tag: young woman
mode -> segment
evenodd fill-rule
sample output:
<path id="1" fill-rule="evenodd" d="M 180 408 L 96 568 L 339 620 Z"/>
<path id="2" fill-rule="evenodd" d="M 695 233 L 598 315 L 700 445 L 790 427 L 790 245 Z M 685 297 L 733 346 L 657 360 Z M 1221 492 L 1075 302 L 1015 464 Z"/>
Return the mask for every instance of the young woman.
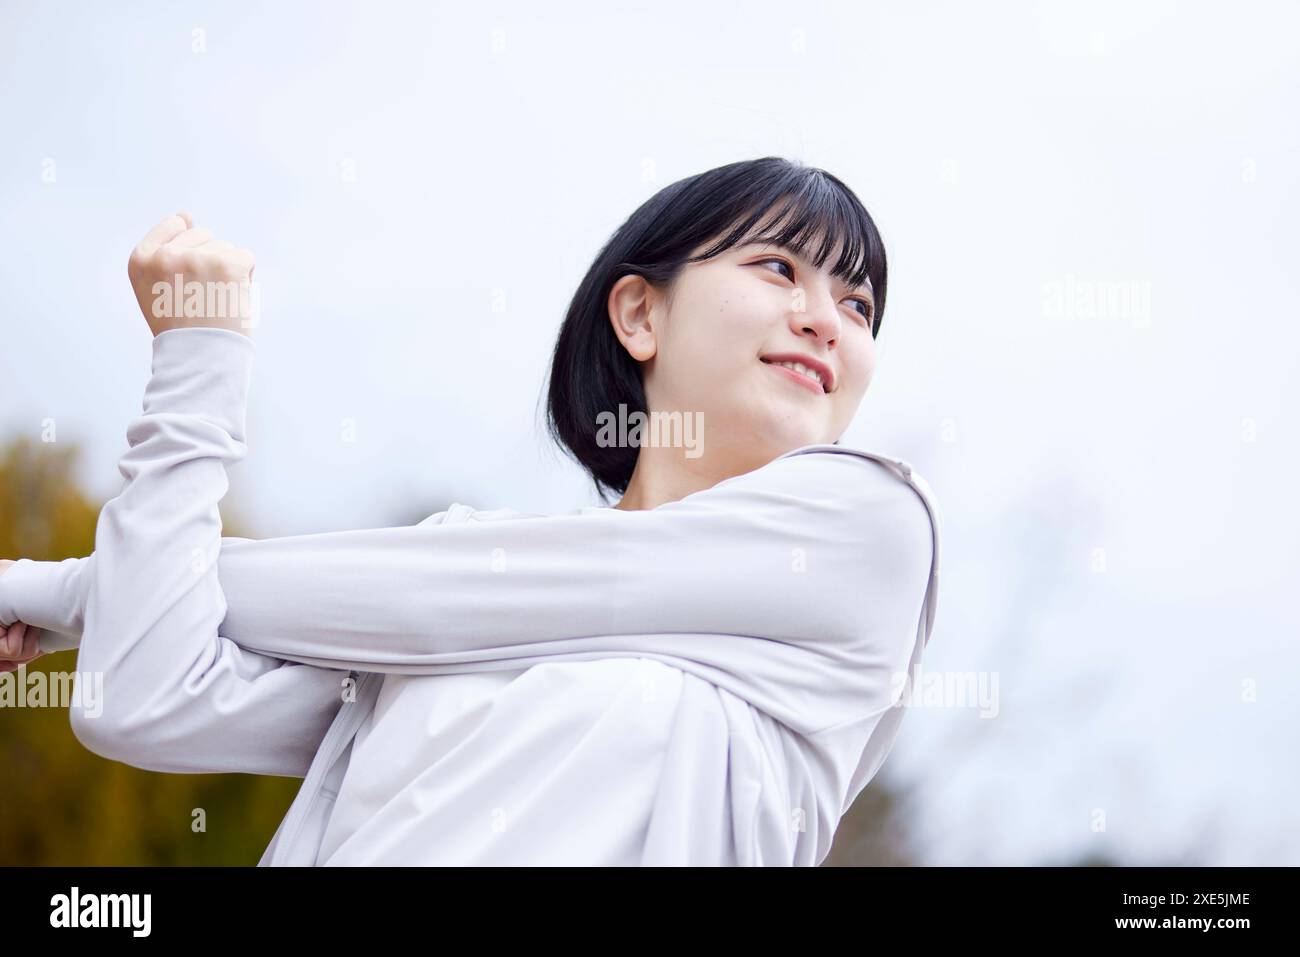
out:
<path id="1" fill-rule="evenodd" d="M 144 768 L 176 772 L 232 771 L 302 776 L 305 782 L 261 864 L 646 864 L 817 865 L 827 856 L 838 820 L 880 767 L 898 731 L 906 682 L 930 635 L 938 594 L 939 524 L 929 489 L 906 463 L 838 445 L 871 380 L 886 291 L 886 253 L 872 219 L 846 185 L 825 172 L 771 157 L 723 166 L 667 186 L 638 209 L 604 246 L 573 298 L 553 352 L 547 422 L 555 438 L 617 503 L 549 515 L 455 505 L 415 525 L 252 540 L 222 537 L 218 505 L 227 488 L 227 467 L 245 455 L 245 407 L 255 345 L 245 324 L 209 317 L 170 320 L 152 315 L 147 297 L 155 279 L 248 280 L 253 258 L 177 215 L 157 225 L 131 257 L 132 280 L 154 334 L 152 374 L 120 468 L 128 484 L 100 513 L 93 556 L 58 562 L 16 561 L 0 572 L 0 624 L 9 626 L 12 660 L 79 645 L 76 691 L 101 672 L 104 700 L 71 707 L 73 731 L 91 751 Z M 680 413 L 700 424 L 693 442 L 644 442 L 605 427 L 625 412 Z"/>

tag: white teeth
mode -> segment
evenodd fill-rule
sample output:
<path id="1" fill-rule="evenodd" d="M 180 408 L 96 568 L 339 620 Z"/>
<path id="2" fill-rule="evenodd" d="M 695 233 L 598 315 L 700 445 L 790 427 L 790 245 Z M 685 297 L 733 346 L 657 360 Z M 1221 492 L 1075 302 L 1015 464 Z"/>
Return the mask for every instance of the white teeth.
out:
<path id="1" fill-rule="evenodd" d="M 816 370 L 812 369 L 797 361 L 782 361 L 771 363 L 789 368 L 799 373 L 810 377 L 816 380 L 824 388 L 824 383 L 821 376 Z"/>

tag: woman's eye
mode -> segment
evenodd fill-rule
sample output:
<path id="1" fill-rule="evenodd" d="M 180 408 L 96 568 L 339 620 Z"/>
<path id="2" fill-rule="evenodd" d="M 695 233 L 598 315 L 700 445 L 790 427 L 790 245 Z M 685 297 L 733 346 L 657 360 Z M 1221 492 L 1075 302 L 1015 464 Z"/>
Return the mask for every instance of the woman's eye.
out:
<path id="1" fill-rule="evenodd" d="M 770 263 L 774 263 L 784 267 L 791 272 L 789 278 L 793 279 L 793 268 L 784 260 L 776 258 L 768 258 L 770 259 L 761 260 L 755 264 L 762 265 Z"/>
<path id="2" fill-rule="evenodd" d="M 870 303 L 865 300 L 855 298 L 850 300 L 854 305 L 863 307 L 860 311 L 870 326 L 872 323 L 874 310 Z"/>
<path id="3" fill-rule="evenodd" d="M 858 298 L 853 298 L 848 301 L 861 308 L 857 310 L 865 319 L 868 327 L 872 331 L 873 339 L 875 334 L 874 313 L 874 306 L 866 300 Z M 754 265 L 765 265 L 774 263 L 785 268 L 790 273 L 789 277 L 792 281 L 794 277 L 793 267 L 783 259 L 775 258 L 768 258 L 754 263 Z"/>

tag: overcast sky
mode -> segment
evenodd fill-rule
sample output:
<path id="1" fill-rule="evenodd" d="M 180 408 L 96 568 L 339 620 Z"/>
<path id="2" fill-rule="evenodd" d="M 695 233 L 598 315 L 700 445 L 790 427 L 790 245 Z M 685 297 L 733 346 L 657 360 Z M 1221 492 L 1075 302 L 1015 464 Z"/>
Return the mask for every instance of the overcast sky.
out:
<path id="1" fill-rule="evenodd" d="M 235 469 L 228 505 L 260 537 L 409 522 L 450 503 L 552 511 L 596 502 L 582 474 L 547 442 L 537 410 L 550 349 L 568 300 L 601 244 L 638 204 L 668 182 L 732 161 L 776 153 L 830 170 L 856 190 L 883 231 L 892 267 L 879 370 L 846 442 L 909 459 L 934 488 L 944 516 L 943 583 L 927 671 L 998 677 L 998 716 L 949 705 L 910 714 L 884 773 L 917 787 L 911 812 L 927 863 L 1036 863 L 1099 853 L 1131 863 L 1300 864 L 1296 816 L 1298 728 L 1296 436 L 1300 245 L 1299 8 L 1289 4 L 1097 3 L 913 4 L 705 3 L 533 4 L 5 3 L 0 19 L 0 441 L 56 423 L 58 440 L 83 444 L 82 481 L 102 499 L 121 488 L 116 464 L 149 373 L 149 334 L 125 278 L 125 258 L 148 226 L 177 208 L 257 254 L 263 306 L 249 416 L 249 458 Z"/>

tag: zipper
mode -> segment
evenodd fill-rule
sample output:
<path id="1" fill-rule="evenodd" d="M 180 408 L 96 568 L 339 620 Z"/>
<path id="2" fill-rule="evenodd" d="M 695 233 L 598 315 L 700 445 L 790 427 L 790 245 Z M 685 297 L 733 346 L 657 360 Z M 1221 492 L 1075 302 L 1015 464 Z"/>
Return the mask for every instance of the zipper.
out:
<path id="1" fill-rule="evenodd" d="M 306 799 L 293 819 L 285 822 L 285 829 L 273 858 L 268 864 L 272 866 L 279 864 L 292 846 L 322 789 L 321 780 L 333 766 L 347 742 L 352 737 L 364 716 L 360 707 L 353 707 L 351 713 L 340 712 L 330 726 L 302 787 L 302 792 Z M 351 670 L 348 676 L 357 684 L 356 699 L 339 706 L 359 705 L 363 698 L 363 690 L 369 686 L 370 673 L 361 679 L 359 671 Z"/>

